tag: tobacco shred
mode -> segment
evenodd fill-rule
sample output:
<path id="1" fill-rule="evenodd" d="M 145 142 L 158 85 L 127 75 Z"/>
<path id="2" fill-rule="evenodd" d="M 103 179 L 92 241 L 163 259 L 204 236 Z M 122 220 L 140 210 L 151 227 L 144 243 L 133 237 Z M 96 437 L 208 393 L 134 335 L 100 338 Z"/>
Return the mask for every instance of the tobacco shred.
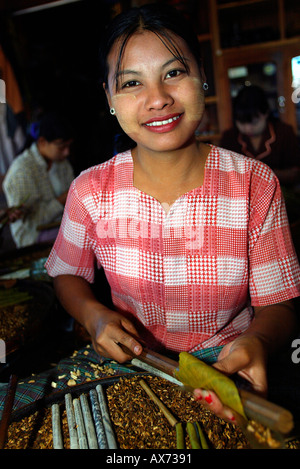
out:
<path id="1" fill-rule="evenodd" d="M 147 395 L 139 384 L 140 376 L 134 376 L 129 378 L 122 378 L 117 382 L 107 388 L 106 392 L 110 416 L 118 443 L 120 449 L 176 449 L 176 428 L 171 426 L 157 406 Z M 191 395 L 183 392 L 175 385 L 161 378 L 148 375 L 145 379 L 151 388 L 179 421 L 183 423 L 184 429 L 187 422 L 199 422 L 207 440 L 209 447 L 215 449 L 245 449 L 249 448 L 247 441 L 239 428 L 220 419 L 193 399 Z M 49 449 L 53 448 L 51 408 L 46 408 L 9 425 L 8 439 L 5 449 Z M 67 421 L 63 402 L 61 406 L 62 422 L 62 429 L 65 449 L 69 449 L 69 437 Z M 295 440 L 286 444 L 287 449 L 300 449 L 300 440 Z M 187 450 L 192 448 L 188 436 L 185 431 L 185 442 Z"/>
<path id="2" fill-rule="evenodd" d="M 32 319 L 32 315 L 28 304 L 19 304 L 1 308 L 0 313 L 0 338 L 7 342 L 17 336 L 19 337 L 23 335 L 25 332 Z"/>
<path id="3" fill-rule="evenodd" d="M 107 388 L 107 394 L 111 419 L 114 425 L 118 441 L 121 449 L 176 449 L 176 428 L 172 427 L 152 400 L 148 397 L 139 384 L 139 377 L 123 378 L 116 384 Z M 245 438 L 238 428 L 217 417 L 194 400 L 190 394 L 183 393 L 177 386 L 163 379 L 149 376 L 146 380 L 152 389 L 177 419 L 183 423 L 199 421 L 212 448 L 221 449 L 248 448 L 248 444 Z M 187 434 L 185 440 L 187 449 L 192 449 Z"/>

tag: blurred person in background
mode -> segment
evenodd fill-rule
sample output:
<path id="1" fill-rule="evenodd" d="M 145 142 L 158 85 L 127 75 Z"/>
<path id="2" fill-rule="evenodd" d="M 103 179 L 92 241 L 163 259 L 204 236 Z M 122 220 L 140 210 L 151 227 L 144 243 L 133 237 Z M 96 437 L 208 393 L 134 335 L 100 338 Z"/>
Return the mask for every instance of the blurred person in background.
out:
<path id="1" fill-rule="evenodd" d="M 233 101 L 233 112 L 234 126 L 230 129 L 224 132 L 220 142 L 220 146 L 252 158 L 263 161 L 266 164 L 274 171 L 282 185 L 293 186 L 300 183 L 300 147 L 295 134 L 291 126 L 273 117 L 269 105 L 267 97 L 263 89 L 257 86 L 244 86 Z"/>
<path id="2" fill-rule="evenodd" d="M 68 160 L 73 139 L 72 130 L 68 122 L 61 116 L 54 112 L 48 112 L 43 115 L 38 123 L 33 127 L 35 140 L 30 147 L 24 150 L 12 163 L 3 182 L 3 188 L 8 206 L 18 207 L 22 205 L 26 214 L 10 225 L 11 233 L 17 249 L 40 242 L 50 242 L 55 240 L 59 228 L 59 224 L 63 211 L 69 186 L 74 178 L 73 168 Z"/>

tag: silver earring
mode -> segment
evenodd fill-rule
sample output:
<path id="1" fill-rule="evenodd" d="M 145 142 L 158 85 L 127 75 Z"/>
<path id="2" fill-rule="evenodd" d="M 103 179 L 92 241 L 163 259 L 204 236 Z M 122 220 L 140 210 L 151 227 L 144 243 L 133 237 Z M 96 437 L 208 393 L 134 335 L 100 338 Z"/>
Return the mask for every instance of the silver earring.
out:
<path id="1" fill-rule="evenodd" d="M 110 108 L 110 113 L 111 115 L 115 115 L 115 109 L 114 108 Z"/>
<path id="2" fill-rule="evenodd" d="M 209 87 L 207 83 L 205 83 L 207 82 L 203 83 L 203 90 L 207 91 Z"/>

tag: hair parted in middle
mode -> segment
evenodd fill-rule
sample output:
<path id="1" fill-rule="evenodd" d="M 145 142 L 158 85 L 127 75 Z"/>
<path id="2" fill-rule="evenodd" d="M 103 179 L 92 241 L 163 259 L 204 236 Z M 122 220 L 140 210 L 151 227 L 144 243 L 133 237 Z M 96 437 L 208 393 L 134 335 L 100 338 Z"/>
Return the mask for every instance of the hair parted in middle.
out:
<path id="1" fill-rule="evenodd" d="M 135 7 L 123 12 L 113 19 L 109 26 L 108 26 L 102 39 L 102 44 L 100 50 L 100 55 L 102 71 L 102 82 L 108 87 L 108 71 L 107 58 L 114 44 L 119 40 L 119 53 L 117 65 L 115 72 L 115 82 L 116 90 L 118 90 L 118 74 L 124 50 L 128 39 L 134 34 L 139 32 L 148 31 L 152 32 L 157 35 L 170 52 L 180 61 L 188 73 L 189 67 L 177 46 L 171 36 L 171 34 L 178 36 L 185 41 L 191 52 L 194 56 L 199 68 L 200 74 L 202 70 L 202 60 L 200 46 L 197 36 L 192 27 L 178 10 L 170 6 L 162 4 L 147 4 L 141 7 Z"/>

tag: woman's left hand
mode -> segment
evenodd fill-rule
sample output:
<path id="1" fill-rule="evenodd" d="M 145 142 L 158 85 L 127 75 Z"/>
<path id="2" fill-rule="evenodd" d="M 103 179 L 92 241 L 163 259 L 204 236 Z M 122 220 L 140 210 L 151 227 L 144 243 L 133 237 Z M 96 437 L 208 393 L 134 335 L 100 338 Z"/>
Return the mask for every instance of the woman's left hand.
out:
<path id="1" fill-rule="evenodd" d="M 254 335 L 242 335 L 235 340 L 224 347 L 219 355 L 218 360 L 213 366 L 221 372 L 228 376 L 237 373 L 251 383 L 253 390 L 261 395 L 265 397 L 267 392 L 267 379 L 266 372 L 267 352 L 262 340 Z M 223 404 L 215 393 L 209 390 L 195 389 L 194 394 L 195 399 L 212 411 L 219 417 L 230 422 L 235 422 L 235 416 L 234 412 Z"/>

